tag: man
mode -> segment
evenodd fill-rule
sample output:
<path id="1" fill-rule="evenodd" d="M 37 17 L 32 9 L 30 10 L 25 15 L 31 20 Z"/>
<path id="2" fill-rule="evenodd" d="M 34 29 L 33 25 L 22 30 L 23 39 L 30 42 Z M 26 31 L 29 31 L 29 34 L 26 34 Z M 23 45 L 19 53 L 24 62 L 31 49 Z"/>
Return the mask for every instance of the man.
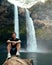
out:
<path id="1" fill-rule="evenodd" d="M 11 56 L 11 50 L 13 49 L 12 53 L 13 51 L 14 53 L 16 48 L 16 54 L 17 56 L 21 54 L 19 52 L 21 45 L 20 44 L 21 40 L 17 38 L 16 37 L 16 33 L 14 31 L 12 34 L 12 38 L 8 39 L 7 42 L 7 49 L 8 53 L 7 58 L 10 58 Z"/>

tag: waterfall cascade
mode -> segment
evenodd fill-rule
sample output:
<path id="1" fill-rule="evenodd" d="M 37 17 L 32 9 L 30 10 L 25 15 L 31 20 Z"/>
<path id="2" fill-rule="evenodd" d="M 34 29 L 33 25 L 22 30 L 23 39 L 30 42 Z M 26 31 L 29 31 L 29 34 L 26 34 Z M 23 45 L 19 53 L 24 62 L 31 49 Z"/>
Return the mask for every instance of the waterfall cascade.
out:
<path id="1" fill-rule="evenodd" d="M 30 11 L 29 13 L 28 9 L 26 9 L 26 24 L 27 36 L 27 51 L 30 52 L 35 52 L 37 48 L 36 38 L 35 31 L 32 18 L 30 16 Z"/>
<path id="2" fill-rule="evenodd" d="M 18 8 L 15 4 L 14 9 L 14 30 L 16 33 L 16 38 L 19 38 L 19 23 L 18 12 Z"/>
<path id="3" fill-rule="evenodd" d="M 34 0 L 36 1 L 32 0 L 23 0 L 25 1 L 21 0 L 13 0 L 15 1 L 11 0 L 7 0 L 12 4 L 14 4 L 14 30 L 16 33 L 17 34 L 16 37 L 19 38 L 19 24 L 18 11 L 18 7 L 25 8 L 26 12 L 26 23 L 27 35 L 27 51 L 32 52 L 36 51 L 37 50 L 37 46 L 36 39 L 35 31 L 32 18 L 31 19 L 30 14 L 27 8 L 30 8 L 38 2 L 43 2 L 44 4 L 45 0 Z M 24 2 L 25 2 L 25 3 L 24 4 Z"/>

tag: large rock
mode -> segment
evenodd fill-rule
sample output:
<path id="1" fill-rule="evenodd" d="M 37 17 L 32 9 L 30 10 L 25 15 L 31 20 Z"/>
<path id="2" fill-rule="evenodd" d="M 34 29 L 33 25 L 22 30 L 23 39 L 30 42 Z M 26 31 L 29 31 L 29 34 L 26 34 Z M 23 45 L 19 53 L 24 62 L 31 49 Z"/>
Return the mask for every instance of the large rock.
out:
<path id="1" fill-rule="evenodd" d="M 3 65 L 32 65 L 32 64 L 31 60 L 27 59 L 22 59 L 14 56 L 12 57 L 11 58 L 6 60 Z"/>

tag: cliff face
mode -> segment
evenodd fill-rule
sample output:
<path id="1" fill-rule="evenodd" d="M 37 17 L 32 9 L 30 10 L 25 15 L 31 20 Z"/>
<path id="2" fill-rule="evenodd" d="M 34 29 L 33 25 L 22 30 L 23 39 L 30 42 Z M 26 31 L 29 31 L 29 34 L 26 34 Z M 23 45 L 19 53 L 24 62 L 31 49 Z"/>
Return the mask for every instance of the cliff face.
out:
<path id="1" fill-rule="evenodd" d="M 12 22 L 13 24 L 13 16 L 14 16 L 12 7 L 9 3 L 8 4 L 6 0 L 0 0 L 0 37 L 1 41 L 0 42 L 2 42 L 3 41 L 4 43 L 4 39 L 6 42 L 7 36 L 5 35 L 9 35 L 6 33 L 9 33 L 11 29 L 12 32 L 13 30 L 13 26 Z M 10 26 L 12 25 L 12 27 Z"/>
<path id="2" fill-rule="evenodd" d="M 47 38 L 48 33 L 51 36 L 52 34 L 51 34 L 52 31 L 51 30 L 52 30 L 52 3 L 51 0 L 47 1 L 46 3 L 43 4 L 43 3 L 40 3 L 40 2 L 35 5 L 30 9 L 30 12 L 31 12 L 31 16 L 33 18 L 34 24 L 36 29 L 36 34 L 37 34 L 37 37 L 43 38 L 44 37 L 44 38 Z M 10 37 L 11 32 L 14 31 L 14 6 L 7 2 L 7 0 L 0 0 L 0 38 L 2 42 L 2 40 L 6 40 L 7 38 Z M 20 8 L 19 7 L 20 35 L 21 35 L 21 39 L 24 39 L 24 37 L 26 37 L 25 33 L 26 34 L 25 22 L 24 21 L 25 21 L 25 14 L 24 14 L 24 10 Z M 49 38 L 52 39 L 52 37 Z M 45 37 L 46 34 L 46 37 Z M 45 31 L 46 30 L 46 32 Z M 46 33 L 46 32 L 48 32 Z M 8 34 L 8 33 L 10 33 Z M 51 34 L 51 35 L 50 34 Z"/>
<path id="3" fill-rule="evenodd" d="M 51 1 L 47 1 L 47 2 L 43 4 L 44 3 L 38 3 L 34 6 L 33 7 L 31 10 L 32 14 L 31 12 L 32 19 L 33 17 L 35 27 L 36 29 L 37 37 L 41 38 L 42 39 L 51 40 L 52 38 L 52 2 Z"/>
<path id="4" fill-rule="evenodd" d="M 9 2 L 7 2 L 7 0 L 0 0 L 0 44 L 2 44 L 4 42 L 6 43 L 6 41 L 8 38 L 11 37 L 11 34 L 14 31 L 14 6 L 9 3 Z M 19 20 L 20 21 L 19 24 L 20 24 L 20 36 L 21 36 L 21 39 L 23 41 L 24 44 L 26 39 L 26 35 L 25 34 L 26 34 L 26 29 L 25 29 L 25 22 L 24 22 L 25 21 L 24 12 L 21 12 L 22 11 L 22 9 L 18 9 L 21 10 L 19 14 Z M 22 44 L 22 46 L 25 46 Z M 24 40 L 24 41 L 23 40 Z"/>
<path id="5" fill-rule="evenodd" d="M 41 23 L 45 25 L 48 25 L 48 26 L 51 25 L 50 22 L 51 24 L 52 22 L 52 13 L 51 15 L 52 11 L 52 6 L 51 8 L 52 4 L 52 3 L 48 2 L 44 3 L 45 4 L 41 3 L 37 3 L 34 7 L 33 5 L 32 11 L 31 15 L 32 13 L 32 17 L 35 23 L 37 22 Z M 49 22 L 49 24 L 46 24 L 48 23 Z M 38 22 L 38 20 L 39 20 L 39 21 Z"/>

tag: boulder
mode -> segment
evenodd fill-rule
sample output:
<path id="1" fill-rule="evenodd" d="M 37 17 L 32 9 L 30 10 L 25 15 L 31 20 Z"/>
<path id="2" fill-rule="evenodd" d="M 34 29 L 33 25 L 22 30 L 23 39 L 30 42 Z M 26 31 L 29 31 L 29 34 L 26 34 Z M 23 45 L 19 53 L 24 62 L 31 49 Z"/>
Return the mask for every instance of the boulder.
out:
<path id="1" fill-rule="evenodd" d="M 6 59 L 6 61 L 2 64 L 5 65 L 32 65 L 32 60 L 28 59 L 22 59 L 18 57 L 12 56 L 14 57 L 9 58 L 11 59 Z"/>

